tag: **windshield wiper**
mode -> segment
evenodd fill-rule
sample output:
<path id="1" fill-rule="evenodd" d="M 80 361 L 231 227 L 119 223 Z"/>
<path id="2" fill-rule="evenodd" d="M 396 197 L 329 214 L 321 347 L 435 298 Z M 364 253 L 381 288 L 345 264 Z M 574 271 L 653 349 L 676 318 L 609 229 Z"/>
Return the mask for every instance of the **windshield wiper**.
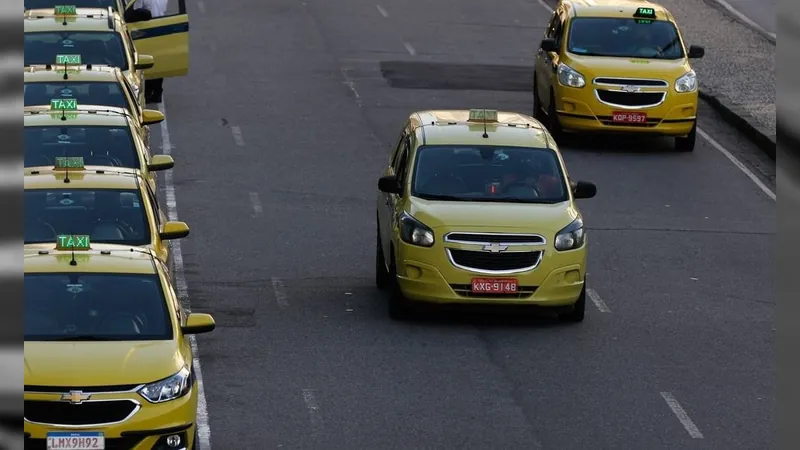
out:
<path id="1" fill-rule="evenodd" d="M 453 196 L 449 195 L 431 194 L 416 194 L 416 196 L 422 199 L 427 200 L 435 200 L 458 201 L 469 201 L 471 200 L 461 197 Z"/>
<path id="2" fill-rule="evenodd" d="M 69 335 L 71 336 L 55 337 L 49 340 L 56 341 L 114 341 L 121 340 L 118 338 L 111 338 L 102 336 L 94 335 Z"/>

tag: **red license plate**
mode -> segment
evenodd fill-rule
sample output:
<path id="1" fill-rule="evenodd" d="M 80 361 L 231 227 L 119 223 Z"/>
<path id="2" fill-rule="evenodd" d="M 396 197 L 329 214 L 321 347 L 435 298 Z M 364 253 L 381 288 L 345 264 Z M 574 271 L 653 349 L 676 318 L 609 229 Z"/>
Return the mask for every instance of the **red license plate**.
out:
<path id="1" fill-rule="evenodd" d="M 472 293 L 479 293 L 506 294 L 513 294 L 518 292 L 518 282 L 516 279 L 504 278 L 499 279 L 491 278 L 474 278 L 472 281 Z"/>
<path id="2" fill-rule="evenodd" d="M 637 112 L 612 112 L 612 121 L 615 123 L 638 124 L 642 124 L 647 122 L 647 116 L 645 113 Z"/>

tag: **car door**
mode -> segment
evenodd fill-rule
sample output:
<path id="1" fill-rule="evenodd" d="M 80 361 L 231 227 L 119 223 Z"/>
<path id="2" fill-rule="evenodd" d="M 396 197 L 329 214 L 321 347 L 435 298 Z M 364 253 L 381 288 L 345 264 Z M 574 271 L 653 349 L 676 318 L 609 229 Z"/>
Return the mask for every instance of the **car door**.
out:
<path id="1" fill-rule="evenodd" d="M 147 193 L 147 199 L 154 218 L 157 232 L 160 232 L 163 228 L 163 226 L 167 219 L 158 202 L 156 194 L 151 188 L 149 183 L 144 183 L 145 189 Z M 158 257 L 170 267 L 172 262 L 169 242 L 163 241 L 160 239 L 156 239 L 157 244 L 154 248 Z"/>
<path id="2" fill-rule="evenodd" d="M 397 211 L 402 199 L 400 195 L 394 194 L 385 194 L 384 207 L 384 213 L 382 219 L 384 230 L 381 241 L 383 246 L 384 254 L 388 258 L 390 254 L 390 244 L 395 237 L 395 231 Z M 408 135 L 404 133 L 401 139 L 396 157 L 393 162 L 391 169 L 391 174 L 396 176 L 401 186 L 404 185 L 405 176 L 410 148 L 410 140 Z"/>
<path id="3" fill-rule="evenodd" d="M 560 59 L 559 53 L 553 52 L 545 52 L 540 47 L 538 51 L 536 69 L 538 94 L 542 102 L 542 108 L 548 108 L 551 100 L 550 97 L 551 88 L 557 83 L 557 69 Z M 555 39 L 559 49 L 561 45 L 561 37 L 563 34 L 563 16 L 559 7 L 554 13 L 548 26 L 544 37 L 550 39 Z"/>
<path id="4" fill-rule="evenodd" d="M 184 76 L 188 74 L 189 66 L 189 22 L 186 4 L 186 0 L 178 0 L 179 13 L 154 18 L 144 21 L 129 23 L 127 25 L 138 53 L 153 56 L 154 60 L 154 66 L 144 71 L 145 79 L 151 79 Z"/>

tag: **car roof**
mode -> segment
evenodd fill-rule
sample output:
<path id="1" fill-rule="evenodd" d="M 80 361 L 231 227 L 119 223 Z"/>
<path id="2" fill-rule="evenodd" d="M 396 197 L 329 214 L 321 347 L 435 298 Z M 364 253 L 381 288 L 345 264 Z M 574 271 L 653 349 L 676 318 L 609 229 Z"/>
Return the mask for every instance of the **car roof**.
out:
<path id="1" fill-rule="evenodd" d="M 73 190 L 90 189 L 112 189 L 139 190 L 143 179 L 138 170 L 129 168 L 111 167 L 96 167 L 90 166 L 83 170 L 72 170 L 68 171 L 70 182 L 64 183 L 67 171 L 50 168 L 37 168 L 33 170 L 26 170 L 23 178 L 25 190 L 56 189 L 69 189 Z"/>
<path id="2" fill-rule="evenodd" d="M 129 114 L 121 108 L 114 108 L 91 105 L 90 106 L 82 105 L 83 109 L 76 111 L 69 111 L 69 114 L 74 114 L 76 117 L 71 118 L 66 121 L 62 120 L 60 113 L 51 114 L 48 106 L 44 112 L 45 107 L 34 106 L 25 108 L 24 113 L 24 126 L 29 127 L 96 126 L 119 127 L 130 127 L 132 119 Z"/>
<path id="3" fill-rule="evenodd" d="M 637 9 L 641 7 L 654 8 L 657 19 L 666 20 L 673 20 L 672 16 L 666 8 L 659 4 L 643 0 L 562 0 L 567 12 L 574 17 L 596 17 L 619 18 L 632 18 Z"/>
<path id="4" fill-rule="evenodd" d="M 104 82 L 114 82 L 119 83 L 122 71 L 120 68 L 102 65 L 93 65 L 69 66 L 70 70 L 78 69 L 77 71 L 68 73 L 68 79 L 64 80 L 64 72 L 63 67 L 52 65 L 33 65 L 24 67 L 24 83 L 39 82 L 65 83 L 72 82 L 89 82 L 93 81 Z"/>
<path id="5" fill-rule="evenodd" d="M 413 113 L 408 117 L 421 145 L 484 145 L 545 148 L 550 147 L 548 135 L 541 123 L 529 116 L 515 112 L 497 111 L 497 118 L 499 123 L 487 123 L 488 138 L 483 138 L 484 130 L 484 124 L 479 122 L 468 122 L 470 110 L 427 110 Z"/>
<path id="6" fill-rule="evenodd" d="M 139 274 L 158 274 L 153 253 L 147 248 L 110 244 L 100 244 L 90 243 L 91 249 L 87 251 L 75 251 L 74 254 L 77 265 L 70 265 L 74 252 L 55 249 L 55 243 L 51 243 L 49 250 L 42 250 L 43 245 L 38 245 L 34 248 L 25 248 L 24 253 L 24 274 L 41 273 L 100 273 Z"/>
<path id="7" fill-rule="evenodd" d="M 77 14 L 74 16 L 56 16 L 53 9 L 37 9 L 29 10 L 24 12 L 24 32 L 45 32 L 72 31 L 117 31 L 120 20 L 118 13 L 109 14 L 109 10 L 101 8 L 77 8 Z"/>

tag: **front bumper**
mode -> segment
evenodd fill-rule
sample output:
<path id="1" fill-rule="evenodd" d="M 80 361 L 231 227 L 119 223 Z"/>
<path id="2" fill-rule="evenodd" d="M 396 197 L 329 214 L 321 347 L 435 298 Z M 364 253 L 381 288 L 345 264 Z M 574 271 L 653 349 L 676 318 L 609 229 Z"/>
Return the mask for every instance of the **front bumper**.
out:
<path id="1" fill-rule="evenodd" d="M 25 449 L 42 450 L 47 449 L 47 432 L 102 432 L 105 439 L 105 449 L 112 450 L 187 450 L 192 448 L 196 429 L 197 393 L 196 384 L 190 393 L 179 399 L 159 404 L 151 404 L 133 392 L 106 394 L 93 394 L 90 401 L 107 400 L 133 400 L 142 406 L 124 420 L 111 424 L 95 426 L 69 426 L 34 423 L 26 417 L 24 421 L 24 433 Z M 25 398 L 26 403 L 37 400 L 58 402 L 61 394 L 43 393 L 26 393 Z M 180 445 L 174 448 L 167 445 L 167 436 L 181 435 Z"/>

